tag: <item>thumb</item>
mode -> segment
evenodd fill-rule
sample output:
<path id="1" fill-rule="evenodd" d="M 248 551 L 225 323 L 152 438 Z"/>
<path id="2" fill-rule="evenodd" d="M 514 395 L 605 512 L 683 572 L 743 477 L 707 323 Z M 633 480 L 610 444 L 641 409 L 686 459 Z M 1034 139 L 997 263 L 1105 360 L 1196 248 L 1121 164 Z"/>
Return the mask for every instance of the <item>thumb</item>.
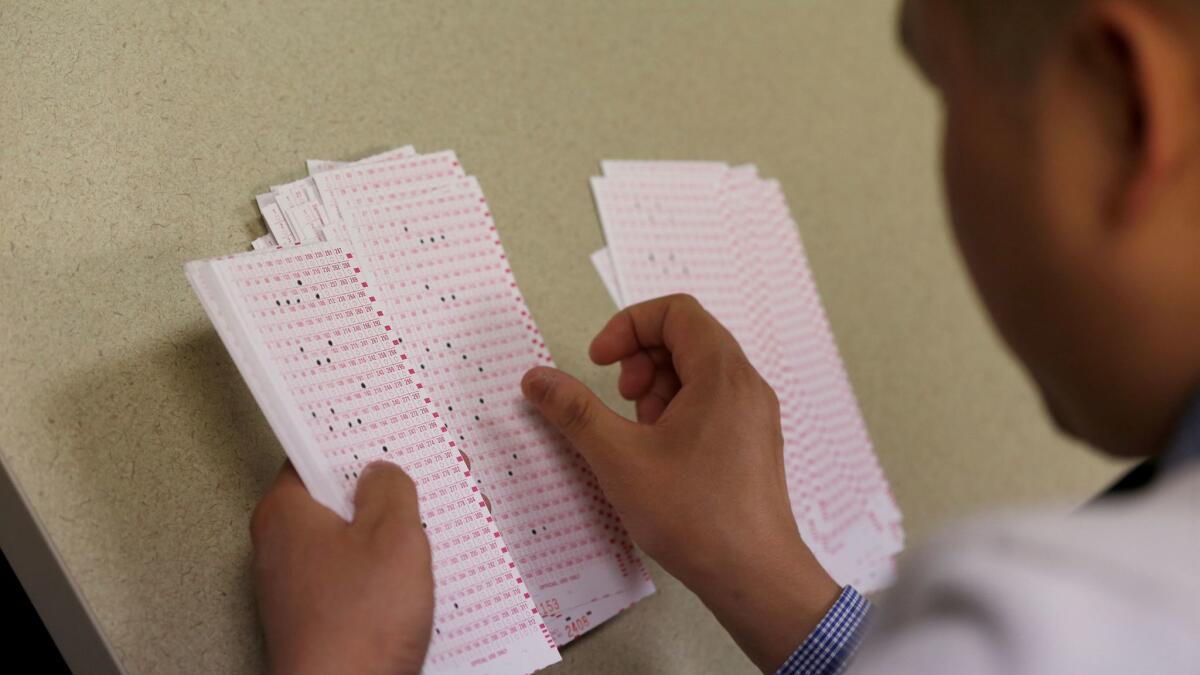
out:
<path id="1" fill-rule="evenodd" d="M 353 525 L 373 528 L 390 520 L 414 524 L 420 521 L 416 488 L 410 477 L 397 465 L 384 461 L 377 461 L 367 466 L 358 481 L 355 496 L 355 513 Z"/>
<path id="2" fill-rule="evenodd" d="M 623 445 L 622 441 L 628 434 L 633 423 L 617 414 L 601 402 L 597 396 L 585 385 L 573 377 L 553 368 L 537 367 L 527 372 L 522 381 L 522 390 L 527 400 L 532 403 L 549 422 L 566 437 L 593 467 L 606 451 Z"/>

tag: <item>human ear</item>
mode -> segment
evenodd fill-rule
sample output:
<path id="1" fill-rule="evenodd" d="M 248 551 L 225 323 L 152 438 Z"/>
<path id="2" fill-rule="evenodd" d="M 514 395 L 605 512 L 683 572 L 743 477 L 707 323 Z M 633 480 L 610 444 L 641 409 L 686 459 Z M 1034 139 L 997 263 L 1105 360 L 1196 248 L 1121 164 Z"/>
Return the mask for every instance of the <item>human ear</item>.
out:
<path id="1" fill-rule="evenodd" d="M 1147 3 L 1134 0 L 1111 0 L 1087 6 L 1067 27 L 1067 40 L 1071 47 L 1071 60 L 1090 85 L 1118 163 L 1111 191 L 1113 214 L 1121 223 L 1130 221 L 1167 186 L 1173 174 L 1196 155 L 1200 129 L 1200 52 L 1196 47 L 1196 20 Z"/>

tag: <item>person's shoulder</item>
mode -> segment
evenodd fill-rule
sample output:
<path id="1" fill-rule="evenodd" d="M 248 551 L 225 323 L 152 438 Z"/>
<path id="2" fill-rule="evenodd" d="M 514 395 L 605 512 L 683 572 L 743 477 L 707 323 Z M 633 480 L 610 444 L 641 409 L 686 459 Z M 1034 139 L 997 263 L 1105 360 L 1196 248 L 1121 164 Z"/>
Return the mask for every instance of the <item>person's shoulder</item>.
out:
<path id="1" fill-rule="evenodd" d="M 1200 470 L 1180 471 L 1139 495 L 1105 500 L 1070 514 L 1038 512 L 1012 513 L 971 520 L 947 531 L 903 562 L 896 586 L 885 596 L 880 631 L 904 642 L 905 627 L 934 621 L 970 635 L 968 657 L 981 663 L 1008 664 L 997 672 L 1115 672 L 1133 667 L 1139 672 L 1194 672 L 1200 662 L 1195 636 L 1200 633 Z"/>
<path id="2" fill-rule="evenodd" d="M 1138 494 L 1101 499 L 1073 512 L 1027 511 L 1003 513 L 968 520 L 946 531 L 914 556 L 911 566 L 919 576 L 928 568 L 996 571 L 1000 584 L 1015 574 L 1057 585 L 1102 583 L 1111 577 L 1139 579 L 1152 586 L 1170 586 L 1178 593 L 1188 591 L 1200 595 L 1200 492 L 1200 466 L 1170 475 Z"/>
<path id="3" fill-rule="evenodd" d="M 958 529 L 957 537 L 990 548 L 1010 546 L 1017 560 L 1033 555 L 1037 561 L 1042 555 L 1081 556 L 1098 565 L 1119 564 L 1130 573 L 1148 573 L 1163 581 L 1196 586 L 1200 579 L 1196 571 L 1200 562 L 1200 497 L 1200 470 L 1199 466 L 1162 477 L 1157 483 L 1137 493 L 1103 497 L 1066 515 L 1040 512 L 995 516 Z M 1173 574 L 1181 575 L 1173 578 L 1163 578 Z"/>

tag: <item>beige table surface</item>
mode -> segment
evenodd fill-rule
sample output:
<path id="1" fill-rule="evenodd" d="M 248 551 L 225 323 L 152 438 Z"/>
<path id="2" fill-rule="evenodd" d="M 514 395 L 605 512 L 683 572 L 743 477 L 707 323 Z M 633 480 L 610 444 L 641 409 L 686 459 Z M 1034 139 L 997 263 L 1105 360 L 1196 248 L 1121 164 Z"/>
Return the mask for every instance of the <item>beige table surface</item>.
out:
<path id="1" fill-rule="evenodd" d="M 782 181 L 804 235 L 843 355 L 915 545 L 947 520 L 987 507 L 1049 497 L 1076 504 L 1118 470 L 1059 439 L 1048 429 L 1033 391 L 990 332 L 953 252 L 937 188 L 937 108 L 894 45 L 894 3 L 806 0 L 793 2 L 217 3 L 100 3 L 55 1 L 0 4 L 0 451 L 126 669 L 139 673 L 259 671 L 263 662 L 248 577 L 248 514 L 282 459 L 280 449 L 185 282 L 180 266 L 187 260 L 241 250 L 262 230 L 251 196 L 269 184 L 301 176 L 305 157 L 351 158 L 410 142 L 422 150 L 454 148 L 487 191 L 515 273 L 558 361 L 616 402 L 614 376 L 586 363 L 585 344 L 613 309 L 586 256 L 603 243 L 586 181 L 602 158 L 693 158 L 751 162 Z M 751 667 L 694 597 L 655 568 L 659 592 L 568 650 L 556 672 L 750 673 Z"/>

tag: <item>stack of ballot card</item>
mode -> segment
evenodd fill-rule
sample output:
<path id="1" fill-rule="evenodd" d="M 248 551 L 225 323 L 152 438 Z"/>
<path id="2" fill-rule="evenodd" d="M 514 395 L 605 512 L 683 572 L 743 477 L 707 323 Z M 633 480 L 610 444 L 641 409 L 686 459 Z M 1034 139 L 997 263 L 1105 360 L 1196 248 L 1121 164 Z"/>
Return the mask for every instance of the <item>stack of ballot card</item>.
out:
<path id="1" fill-rule="evenodd" d="M 886 586 L 894 571 L 894 557 L 904 548 L 901 516 L 874 451 L 825 314 L 798 231 L 778 182 L 760 177 L 754 165 L 732 167 L 721 162 L 604 161 L 601 177 L 592 178 L 592 189 L 608 247 L 593 253 L 592 262 L 616 304 L 622 307 L 672 293 L 691 293 L 732 332 L 757 370 L 776 391 L 781 405 L 786 471 L 793 511 L 804 539 L 835 580 L 868 592 Z"/>
<path id="2" fill-rule="evenodd" d="M 480 183 L 465 172 L 453 151 L 422 154 L 407 146 L 350 164 L 309 161 L 309 176 L 271 189 L 257 199 L 270 234 L 252 243 L 255 251 L 188 263 L 187 277 L 286 453 L 315 499 L 350 520 L 357 478 L 368 464 L 381 460 L 398 463 L 416 482 L 421 518 L 432 548 L 436 603 L 433 633 L 424 672 L 526 674 L 560 660 L 558 648 L 654 592 L 646 569 L 583 459 L 523 401 L 519 382 L 530 367 L 553 363 L 513 277 Z"/>
<path id="3" fill-rule="evenodd" d="M 185 274 L 284 449 L 314 498 L 347 519 L 353 518 L 353 496 L 359 475 L 372 461 L 391 461 L 406 469 L 417 485 L 421 516 L 433 553 L 436 608 L 426 673 L 527 674 L 560 660 L 558 648 L 655 591 L 645 567 L 582 457 L 523 400 L 519 381 L 530 367 L 554 363 L 514 279 L 482 188 L 451 150 L 422 154 L 407 146 L 350 163 L 310 159 L 307 177 L 273 187 L 256 198 L 269 234 L 252 242 L 253 251 L 188 263 Z M 827 322 L 793 221 L 777 182 L 760 179 L 754 168 L 704 162 L 606 162 L 592 186 L 609 246 L 592 257 L 618 306 L 672 293 L 691 292 L 729 328 L 781 399 L 786 466 L 794 513 L 805 540 L 837 580 L 870 592 L 886 584 L 903 541 L 900 516 L 877 461 Z"/>

